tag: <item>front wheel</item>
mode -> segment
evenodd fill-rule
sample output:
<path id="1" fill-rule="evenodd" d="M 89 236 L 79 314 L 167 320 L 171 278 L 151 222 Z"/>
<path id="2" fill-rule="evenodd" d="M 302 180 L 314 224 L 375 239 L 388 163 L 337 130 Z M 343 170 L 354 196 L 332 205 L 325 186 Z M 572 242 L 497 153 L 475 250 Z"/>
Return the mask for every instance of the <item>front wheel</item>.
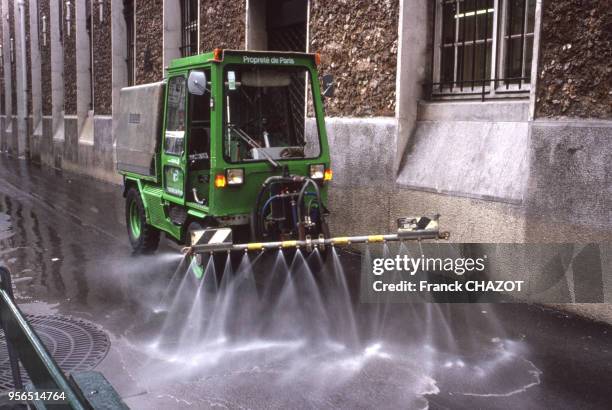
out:
<path id="1" fill-rule="evenodd" d="M 134 188 L 130 188 L 126 197 L 126 222 L 130 243 L 135 253 L 140 254 L 152 253 L 157 249 L 160 238 L 160 231 L 147 223 L 144 206 L 139 191 Z"/>

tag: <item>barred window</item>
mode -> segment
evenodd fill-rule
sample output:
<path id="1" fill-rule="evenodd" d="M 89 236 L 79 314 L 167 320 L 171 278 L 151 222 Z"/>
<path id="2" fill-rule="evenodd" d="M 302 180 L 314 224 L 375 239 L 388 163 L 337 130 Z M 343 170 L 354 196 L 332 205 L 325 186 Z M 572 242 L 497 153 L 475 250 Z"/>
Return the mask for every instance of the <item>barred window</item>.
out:
<path id="1" fill-rule="evenodd" d="M 429 93 L 432 98 L 448 97 L 453 98 L 485 98 L 497 96 L 522 96 L 529 90 L 533 42 L 535 6 L 535 0 L 436 0 L 434 9 L 433 58 L 432 80 L 429 84 Z"/>
<path id="2" fill-rule="evenodd" d="M 198 54 L 198 0 L 181 0 L 181 24 L 182 34 L 180 51 L 183 57 Z"/>

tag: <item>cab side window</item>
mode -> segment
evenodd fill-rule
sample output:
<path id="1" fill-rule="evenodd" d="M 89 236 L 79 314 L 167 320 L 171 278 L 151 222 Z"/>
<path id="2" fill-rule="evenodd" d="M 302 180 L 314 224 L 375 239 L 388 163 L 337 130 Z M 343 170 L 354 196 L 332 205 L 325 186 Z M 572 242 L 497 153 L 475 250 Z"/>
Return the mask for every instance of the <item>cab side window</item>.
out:
<path id="1" fill-rule="evenodd" d="M 171 77 L 168 83 L 166 118 L 165 143 L 164 149 L 166 153 L 174 155 L 182 155 L 184 151 L 184 147 L 186 119 L 186 93 L 187 89 L 186 78 L 183 76 Z"/>
<path id="2" fill-rule="evenodd" d="M 211 99 L 210 92 L 208 90 L 202 95 L 189 94 L 190 126 L 188 141 L 188 154 L 192 169 L 201 170 L 206 169 L 210 167 L 210 146 L 211 114 L 210 107 Z M 210 70 L 204 70 L 207 78 L 210 78 Z"/>

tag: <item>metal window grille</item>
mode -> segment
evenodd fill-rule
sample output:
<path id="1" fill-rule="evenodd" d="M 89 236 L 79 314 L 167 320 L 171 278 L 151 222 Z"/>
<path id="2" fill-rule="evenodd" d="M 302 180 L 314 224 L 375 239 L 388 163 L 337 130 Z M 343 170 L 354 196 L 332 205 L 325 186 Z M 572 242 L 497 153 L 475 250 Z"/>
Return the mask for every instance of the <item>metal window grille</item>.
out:
<path id="1" fill-rule="evenodd" d="M 182 35 L 180 51 L 183 57 L 198 54 L 198 0 L 181 0 L 181 19 Z"/>
<path id="2" fill-rule="evenodd" d="M 509 96 L 513 97 L 522 96 L 529 91 L 534 29 L 535 0 L 434 0 L 433 22 L 432 79 L 427 85 L 427 92 L 432 99 L 443 98 L 479 98 L 483 100 L 487 98 Z"/>
<path id="3" fill-rule="evenodd" d="M 135 61 L 134 57 L 135 55 L 134 51 L 135 45 L 135 30 L 134 21 L 135 15 L 134 4 L 134 0 L 124 0 L 124 15 L 126 26 L 126 43 L 127 53 L 126 57 L 127 71 L 127 85 L 131 86 L 135 84 Z"/>

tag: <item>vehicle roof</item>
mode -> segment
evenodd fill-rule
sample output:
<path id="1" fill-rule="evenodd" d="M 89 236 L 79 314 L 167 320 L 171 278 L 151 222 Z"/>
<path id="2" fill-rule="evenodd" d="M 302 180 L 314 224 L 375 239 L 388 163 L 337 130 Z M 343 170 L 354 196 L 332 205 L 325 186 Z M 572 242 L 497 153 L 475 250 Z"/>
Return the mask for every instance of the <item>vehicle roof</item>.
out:
<path id="1" fill-rule="evenodd" d="M 246 50 L 222 49 L 223 57 L 226 55 L 239 55 L 278 56 L 310 58 L 314 61 L 315 57 L 315 53 L 310 53 L 290 51 L 287 52 L 283 51 L 262 51 Z M 183 69 L 193 66 L 198 66 L 214 60 L 214 51 L 208 52 L 186 57 L 178 58 L 171 61 L 167 69 L 171 71 Z"/>

